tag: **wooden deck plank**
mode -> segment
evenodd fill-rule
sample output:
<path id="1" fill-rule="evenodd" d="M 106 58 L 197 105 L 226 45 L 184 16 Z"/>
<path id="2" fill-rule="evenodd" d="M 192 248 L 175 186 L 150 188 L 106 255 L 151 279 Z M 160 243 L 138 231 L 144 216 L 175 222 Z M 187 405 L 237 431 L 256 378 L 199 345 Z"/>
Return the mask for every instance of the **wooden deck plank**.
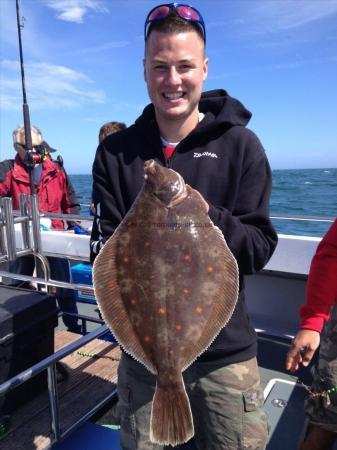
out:
<path id="1" fill-rule="evenodd" d="M 84 356 L 76 352 L 67 356 L 62 362 L 69 374 L 69 379 L 58 384 L 59 405 L 61 430 L 64 431 L 78 421 L 81 417 L 109 394 L 115 388 L 117 380 L 117 371 L 120 354 L 120 349 L 110 342 L 96 339 L 78 350 L 81 352 L 99 356 L 98 357 Z M 44 392 L 23 406 L 11 416 L 11 426 L 9 432 L 0 441 L 0 449 L 5 450 L 42 450 L 50 448 L 51 442 L 50 415 L 48 393 Z M 56 330 L 55 339 L 55 351 L 78 339 L 78 335 L 62 330 Z"/>

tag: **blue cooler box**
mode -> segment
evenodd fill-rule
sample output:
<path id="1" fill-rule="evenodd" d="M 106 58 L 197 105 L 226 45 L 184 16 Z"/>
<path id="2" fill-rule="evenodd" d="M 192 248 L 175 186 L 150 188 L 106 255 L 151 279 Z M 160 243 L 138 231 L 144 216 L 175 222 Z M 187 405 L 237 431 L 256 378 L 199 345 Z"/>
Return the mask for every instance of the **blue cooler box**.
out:
<path id="1" fill-rule="evenodd" d="M 72 266 L 71 269 L 72 282 L 77 283 L 86 284 L 92 286 L 92 268 L 91 264 L 87 263 L 79 263 Z M 80 302 L 93 304 L 97 304 L 94 293 L 89 290 L 83 289 L 79 289 L 81 290 L 74 291 L 75 293 L 76 300 Z M 116 342 L 114 336 L 109 332 L 102 336 L 101 335 L 101 339 L 112 342 Z"/>
<path id="2" fill-rule="evenodd" d="M 72 266 L 71 268 L 72 282 L 77 283 L 83 284 L 92 285 L 92 268 L 91 264 L 87 263 L 79 263 Z M 75 295 L 78 301 L 86 303 L 96 304 L 96 300 L 93 292 L 89 290 L 83 289 L 79 289 L 81 290 L 75 291 Z"/>

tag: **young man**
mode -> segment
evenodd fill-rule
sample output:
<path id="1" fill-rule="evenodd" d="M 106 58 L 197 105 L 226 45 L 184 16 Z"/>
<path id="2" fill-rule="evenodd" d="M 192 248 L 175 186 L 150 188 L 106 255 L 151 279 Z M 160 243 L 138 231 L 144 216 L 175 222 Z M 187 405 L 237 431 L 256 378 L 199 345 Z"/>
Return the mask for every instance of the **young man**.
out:
<path id="1" fill-rule="evenodd" d="M 76 197 L 74 189 L 63 168 L 57 161 L 52 161 L 49 153 L 53 151 L 43 139 L 40 130 L 35 127 L 31 127 L 33 154 L 38 157 L 38 163 L 34 165 L 33 172 L 34 182 L 39 203 L 39 210 L 43 212 L 72 214 L 79 214 L 80 207 Z M 14 160 L 6 160 L 0 163 L 0 197 L 12 197 L 13 209 L 19 209 L 19 198 L 21 193 L 31 194 L 29 174 L 24 161 L 27 153 L 25 143 L 24 125 L 20 125 L 13 132 L 13 144 L 17 154 Z M 48 257 L 52 279 L 69 282 L 70 278 L 69 262 L 65 259 L 54 257 Z M 76 301 L 72 290 L 63 288 L 56 288 L 56 295 L 60 309 L 64 312 L 77 313 Z M 24 256 L 9 264 L 9 270 L 14 273 L 30 276 L 33 274 L 35 263 L 33 256 Z M 64 314 L 63 320 L 69 331 L 80 332 L 77 318 Z M 64 221 L 57 219 L 51 219 L 51 227 L 55 229 L 64 229 Z M 28 283 L 12 279 L 8 285 L 25 287 Z M 38 274 L 43 277 L 38 266 Z"/>
<path id="2" fill-rule="evenodd" d="M 337 218 L 320 243 L 313 258 L 308 276 L 306 302 L 300 309 L 301 323 L 300 329 L 295 337 L 286 359 L 286 368 L 292 372 L 298 369 L 300 364 L 307 367 L 320 343 L 320 334 L 323 329 L 324 323 L 326 323 L 322 337 L 318 366 L 311 389 L 313 393 L 306 402 L 305 409 L 310 421 L 304 441 L 301 446 L 300 450 L 330 450 L 337 439 L 337 320 Z"/>
<path id="3" fill-rule="evenodd" d="M 110 237 L 131 206 L 143 184 L 143 164 L 145 160 L 154 159 L 180 173 L 186 182 L 201 193 L 208 203 L 210 218 L 221 230 L 238 263 L 240 272 L 240 295 L 232 318 L 207 351 L 184 372 L 185 385 L 190 399 L 195 429 L 195 439 L 198 449 L 212 450 L 231 449 L 264 449 L 267 438 L 267 419 L 262 407 L 263 401 L 256 359 L 256 336 L 245 306 L 243 276 L 260 270 L 269 259 L 276 245 L 277 236 L 269 220 L 269 199 L 271 187 L 270 169 L 263 149 L 257 137 L 245 127 L 252 115 L 241 104 L 222 90 L 202 93 L 203 83 L 208 73 L 208 60 L 205 56 L 205 27 L 200 13 L 193 7 L 175 4 L 157 6 L 148 15 L 145 26 L 145 44 L 144 75 L 151 103 L 131 127 L 107 138 L 98 148 L 93 167 L 93 188 L 97 206 L 91 240 L 91 256 L 93 260 L 106 240 Z M 118 390 L 121 425 L 121 445 L 123 449 L 162 449 L 149 441 L 149 422 L 155 379 L 146 369 L 124 353 L 119 368 Z"/>

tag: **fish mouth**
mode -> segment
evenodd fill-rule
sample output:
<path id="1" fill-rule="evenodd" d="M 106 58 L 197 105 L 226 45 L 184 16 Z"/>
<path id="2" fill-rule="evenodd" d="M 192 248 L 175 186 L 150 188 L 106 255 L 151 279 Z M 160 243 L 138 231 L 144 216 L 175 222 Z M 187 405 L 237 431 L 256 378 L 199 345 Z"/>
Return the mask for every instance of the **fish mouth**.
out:
<path id="1" fill-rule="evenodd" d="M 144 178 L 146 181 L 149 177 L 149 175 L 154 175 L 156 171 L 156 163 L 153 159 L 144 162 Z"/>

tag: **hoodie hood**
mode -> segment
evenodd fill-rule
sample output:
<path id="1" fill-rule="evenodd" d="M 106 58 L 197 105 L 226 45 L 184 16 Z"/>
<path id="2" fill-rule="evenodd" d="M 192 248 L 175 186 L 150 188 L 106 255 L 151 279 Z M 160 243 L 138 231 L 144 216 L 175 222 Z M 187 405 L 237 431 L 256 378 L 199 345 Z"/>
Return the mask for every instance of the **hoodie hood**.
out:
<path id="1" fill-rule="evenodd" d="M 235 125 L 246 126 L 252 116 L 251 112 L 246 109 L 241 102 L 230 96 L 224 89 L 220 89 L 216 90 L 213 90 L 202 93 L 199 105 L 199 111 L 205 114 L 207 119 L 206 122 L 212 122 L 215 124 L 224 124 L 233 126 Z"/>

